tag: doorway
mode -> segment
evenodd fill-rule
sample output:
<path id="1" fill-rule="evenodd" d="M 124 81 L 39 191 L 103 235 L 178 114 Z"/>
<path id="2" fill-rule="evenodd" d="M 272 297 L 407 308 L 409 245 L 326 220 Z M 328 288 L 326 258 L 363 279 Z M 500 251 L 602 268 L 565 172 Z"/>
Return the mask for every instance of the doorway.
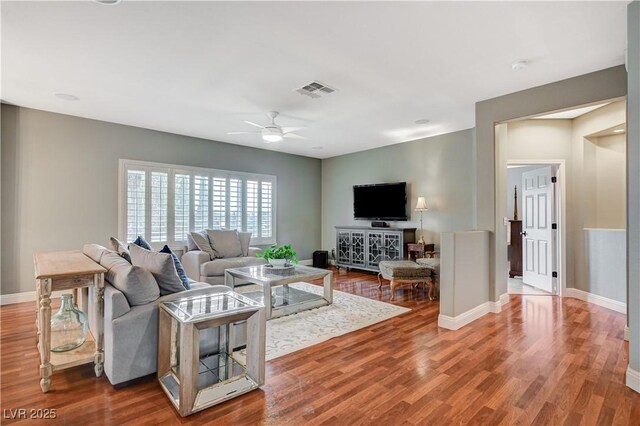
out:
<path id="1" fill-rule="evenodd" d="M 498 123 L 495 127 L 496 151 L 496 257 L 496 287 L 507 293 L 510 266 L 508 258 L 508 238 L 513 212 L 508 206 L 509 198 L 514 198 L 514 188 L 509 188 L 507 183 L 508 165 L 526 166 L 558 165 L 555 194 L 557 222 L 552 246 L 557 250 L 555 257 L 553 294 L 597 301 L 612 306 L 623 308 L 626 301 L 625 284 L 626 280 L 625 207 L 625 135 L 626 106 L 624 98 L 594 105 L 587 110 L 581 108 Z"/>
<path id="2" fill-rule="evenodd" d="M 507 227 L 507 251 L 508 271 L 507 292 L 511 294 L 532 295 L 557 295 L 559 291 L 557 270 L 562 263 L 563 253 L 559 243 L 561 239 L 557 236 L 561 215 L 561 190 L 560 181 L 561 167 L 564 171 L 564 162 L 560 160 L 547 162 L 538 160 L 512 160 L 507 162 L 507 205 L 505 223 Z"/>

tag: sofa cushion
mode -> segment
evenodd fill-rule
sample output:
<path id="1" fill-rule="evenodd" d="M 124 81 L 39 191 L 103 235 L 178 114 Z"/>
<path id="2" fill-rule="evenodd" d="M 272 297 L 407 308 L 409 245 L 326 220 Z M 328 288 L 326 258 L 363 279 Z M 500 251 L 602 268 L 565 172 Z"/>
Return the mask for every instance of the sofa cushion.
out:
<path id="1" fill-rule="evenodd" d="M 194 243 L 200 251 L 207 253 L 211 259 L 215 259 L 216 257 L 215 253 L 212 248 L 210 242 L 207 231 L 203 230 L 198 232 L 190 232 L 189 236 L 190 235 Z"/>
<path id="2" fill-rule="evenodd" d="M 92 259 L 94 262 L 99 263 L 103 254 L 106 253 L 111 252 L 111 250 L 97 244 L 85 244 L 82 251 L 85 255 Z"/>
<path id="3" fill-rule="evenodd" d="M 152 273 L 159 286 L 161 296 L 185 290 L 178 274 L 171 254 L 156 252 L 142 248 L 132 243 L 130 249 L 133 266 L 139 266 L 146 269 Z"/>
<path id="4" fill-rule="evenodd" d="M 122 257 L 130 263 L 131 263 L 131 260 L 130 253 L 126 244 L 122 242 L 114 237 L 110 237 L 110 245 L 112 250 L 116 252 Z"/>
<path id="5" fill-rule="evenodd" d="M 226 269 L 245 267 L 245 266 L 260 265 L 265 263 L 264 259 L 252 257 L 236 257 L 232 258 L 216 259 L 212 261 L 201 264 L 201 276 L 223 276 Z"/>
<path id="6" fill-rule="evenodd" d="M 159 287 L 153 275 L 145 269 L 138 266 L 134 266 L 115 252 L 110 251 L 103 254 L 99 263 L 107 269 L 105 277 L 106 281 L 124 294 L 130 306 L 143 305 L 155 301 L 160 295 Z"/>
<path id="7" fill-rule="evenodd" d="M 178 258 L 176 254 L 166 245 L 159 251 L 162 253 L 166 253 L 171 255 L 173 260 L 176 271 L 183 285 L 187 290 L 191 288 L 191 280 L 187 276 L 183 266 L 181 262 Z"/>
<path id="8" fill-rule="evenodd" d="M 242 251 L 240 241 L 237 230 L 207 230 L 208 237 L 216 258 L 233 258 L 242 256 Z"/>
<path id="9" fill-rule="evenodd" d="M 381 261 L 379 264 L 380 271 L 383 277 L 390 280 L 393 279 L 413 279 L 428 278 L 431 274 L 431 270 L 425 266 L 423 266 L 411 261 Z"/>
<path id="10" fill-rule="evenodd" d="M 251 232 L 238 232 L 238 235 L 241 247 L 241 252 L 242 252 L 241 256 L 249 256 L 249 252 L 250 242 L 252 234 Z"/>

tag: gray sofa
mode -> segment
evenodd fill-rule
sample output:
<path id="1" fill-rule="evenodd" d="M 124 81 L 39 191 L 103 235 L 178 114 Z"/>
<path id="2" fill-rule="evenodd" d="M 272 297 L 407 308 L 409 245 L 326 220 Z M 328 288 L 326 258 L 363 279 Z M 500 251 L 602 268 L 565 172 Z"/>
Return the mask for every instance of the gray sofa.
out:
<path id="1" fill-rule="evenodd" d="M 257 258 L 256 253 L 261 250 L 253 247 L 249 247 L 247 256 L 227 258 L 219 258 L 211 260 L 210 255 L 204 251 L 196 250 L 190 250 L 186 246 L 185 251 L 181 259 L 183 265 L 186 273 L 189 278 L 195 281 L 204 282 L 213 285 L 217 285 L 224 284 L 224 273 L 226 269 L 265 264 L 265 260 L 261 258 Z"/>
<path id="2" fill-rule="evenodd" d="M 203 283 L 193 282 L 191 290 L 164 296 L 146 305 L 130 306 L 124 294 L 109 284 L 105 282 L 104 301 L 104 372 L 112 385 L 119 385 L 137 378 L 152 374 L 157 371 L 158 332 L 158 306 L 160 302 L 166 301 L 179 297 L 212 291 L 216 292 L 230 290 L 225 286 L 213 286 Z M 212 332 L 208 335 L 203 335 L 200 346 L 202 352 L 217 352 L 217 334 Z M 93 288 L 90 288 L 89 310 L 91 314 L 95 311 Z M 241 345 L 243 338 L 241 333 L 236 333 L 237 338 L 236 347 Z M 91 330 L 95 333 L 95 324 L 90 322 Z"/>
<path id="3" fill-rule="evenodd" d="M 85 245 L 83 252 L 108 269 L 105 279 L 104 300 L 104 371 L 111 384 L 117 386 L 138 378 L 155 373 L 157 369 L 158 335 L 158 306 L 162 302 L 189 295 L 195 295 L 199 293 L 229 291 L 228 287 L 221 285 L 214 286 L 200 282 L 191 282 L 191 289 L 163 296 L 148 303 L 131 305 L 124 293 L 109 283 L 109 276 L 113 276 L 112 271 L 103 260 L 107 253 L 115 253 L 100 246 L 94 245 Z M 218 337 L 217 328 L 201 332 L 200 353 L 214 353 L 218 351 Z M 94 288 L 90 288 L 90 294 L 88 299 L 89 325 L 95 336 L 97 330 L 93 321 L 96 309 Z M 246 323 L 237 323 L 234 335 L 235 337 L 234 347 L 240 347 L 246 343 Z M 119 262 L 127 266 L 127 261 L 123 259 Z M 133 284 L 132 280 L 126 282 Z"/>

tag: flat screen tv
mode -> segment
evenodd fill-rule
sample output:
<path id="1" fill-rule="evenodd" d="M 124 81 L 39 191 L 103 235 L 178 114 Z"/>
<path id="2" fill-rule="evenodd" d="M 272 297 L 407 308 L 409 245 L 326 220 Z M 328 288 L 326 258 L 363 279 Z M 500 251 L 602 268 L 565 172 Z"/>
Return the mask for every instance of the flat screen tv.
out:
<path id="1" fill-rule="evenodd" d="M 403 221 L 407 220 L 406 205 L 407 200 L 406 191 L 406 182 L 390 183 L 363 185 L 357 185 L 353 187 L 354 201 L 354 218 L 357 220 L 392 220 Z"/>

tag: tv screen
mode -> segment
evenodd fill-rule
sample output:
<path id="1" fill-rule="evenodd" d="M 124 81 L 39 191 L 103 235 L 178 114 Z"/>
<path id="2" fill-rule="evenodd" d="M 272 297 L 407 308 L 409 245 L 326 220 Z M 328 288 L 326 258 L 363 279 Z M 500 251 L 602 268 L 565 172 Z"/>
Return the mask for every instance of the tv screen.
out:
<path id="1" fill-rule="evenodd" d="M 354 199 L 354 218 L 359 219 L 382 220 L 407 220 L 406 207 L 406 181 L 399 183 L 392 183 L 365 185 L 358 185 L 353 187 Z"/>

